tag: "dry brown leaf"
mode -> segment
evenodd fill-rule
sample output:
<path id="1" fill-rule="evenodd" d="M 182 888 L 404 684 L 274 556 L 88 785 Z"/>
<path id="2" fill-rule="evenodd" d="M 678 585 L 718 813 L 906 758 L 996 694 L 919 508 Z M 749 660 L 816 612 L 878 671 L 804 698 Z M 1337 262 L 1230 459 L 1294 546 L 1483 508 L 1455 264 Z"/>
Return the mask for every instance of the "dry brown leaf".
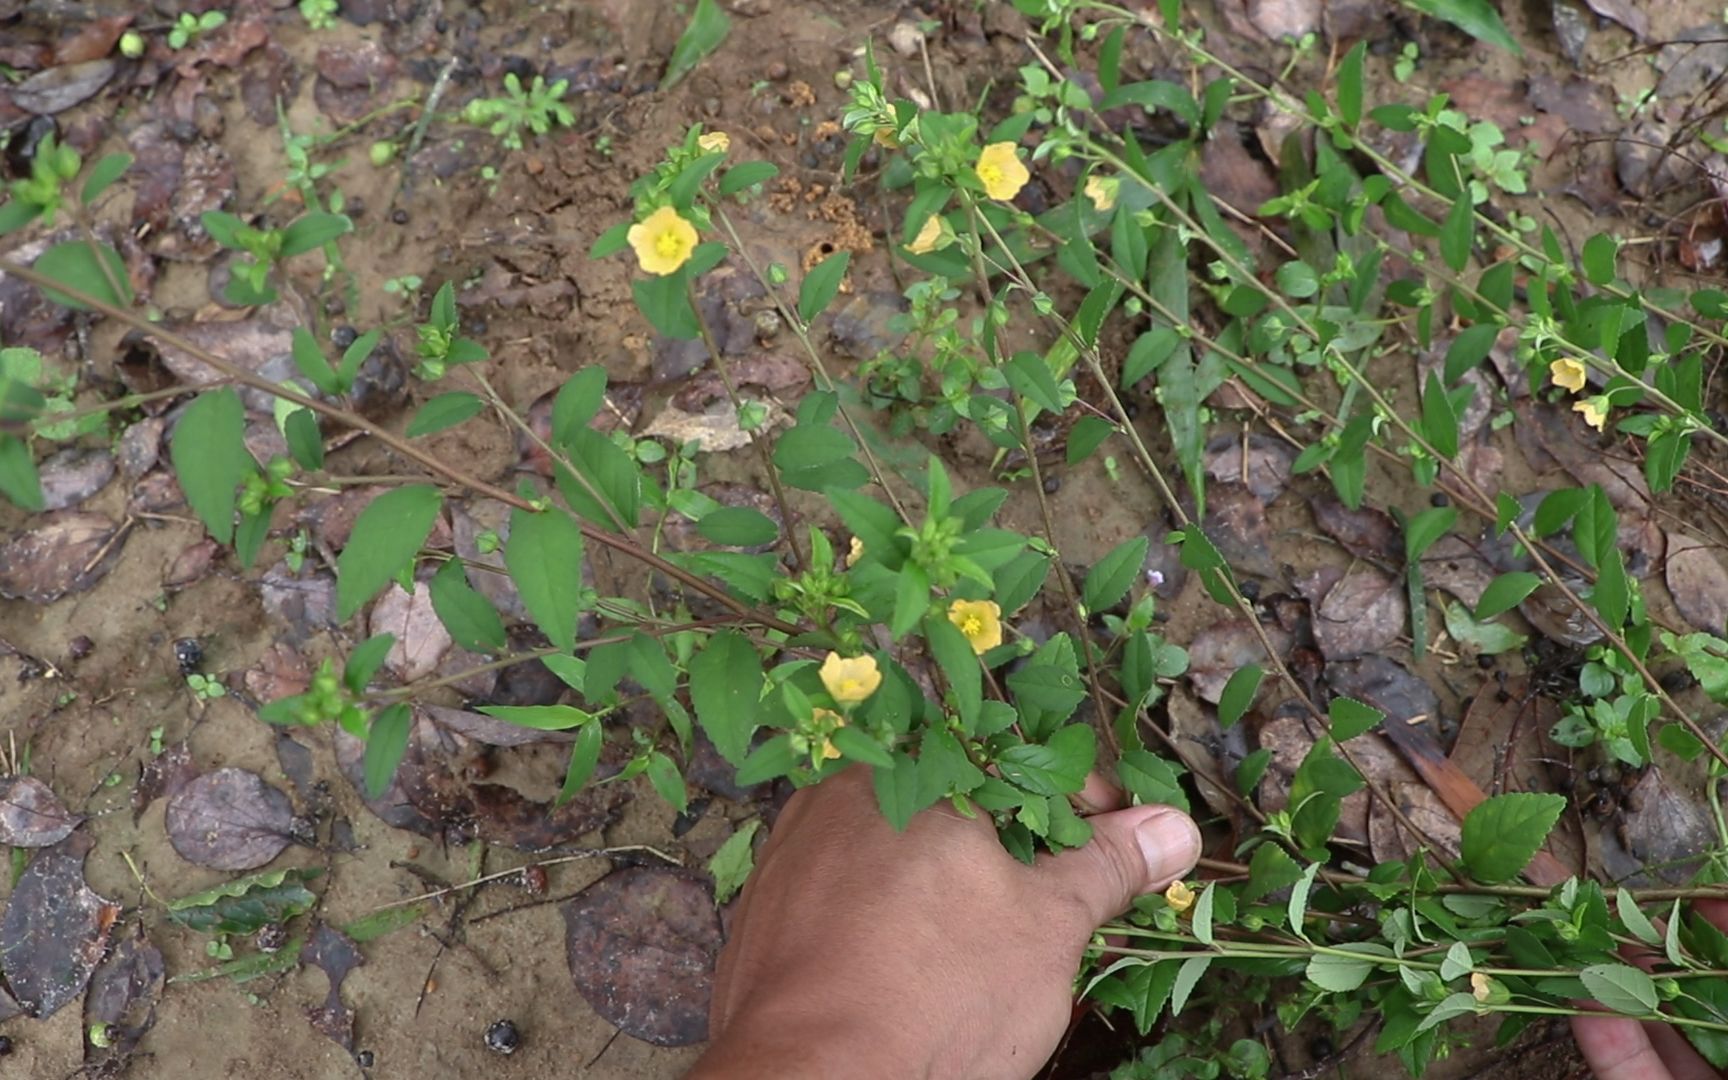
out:
<path id="1" fill-rule="evenodd" d="M 1665 579 L 1677 609 L 1697 630 L 1718 635 L 1728 632 L 1728 573 L 1712 545 L 1675 531 L 1668 536 Z"/>
<path id="2" fill-rule="evenodd" d="M 429 587 L 422 582 L 411 595 L 393 583 L 371 610 L 369 625 L 369 634 L 391 633 L 395 640 L 385 659 L 385 666 L 403 682 L 412 682 L 432 673 L 453 644 L 451 636 L 433 609 Z"/>

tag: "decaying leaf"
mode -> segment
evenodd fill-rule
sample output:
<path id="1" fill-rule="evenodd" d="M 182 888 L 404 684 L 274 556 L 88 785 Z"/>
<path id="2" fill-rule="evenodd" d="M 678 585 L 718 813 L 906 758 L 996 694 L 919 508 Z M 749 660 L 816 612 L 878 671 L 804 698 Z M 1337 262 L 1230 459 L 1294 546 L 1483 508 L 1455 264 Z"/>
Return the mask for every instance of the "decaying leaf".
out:
<path id="1" fill-rule="evenodd" d="M 664 438 L 675 446 L 693 440 L 702 452 L 723 452 L 740 449 L 751 445 L 751 434 L 739 427 L 737 413 L 728 402 L 716 404 L 706 411 L 697 413 L 687 412 L 669 404 L 642 432 L 642 437 Z M 775 402 L 763 402 L 769 413 L 761 431 L 769 431 L 790 421 L 784 409 Z"/>
<path id="2" fill-rule="evenodd" d="M 1206 473 L 1213 481 L 1242 485 L 1263 503 L 1270 503 L 1282 493 L 1288 483 L 1295 454 L 1283 441 L 1261 434 L 1222 434 L 1208 441 L 1204 457 Z"/>
<path id="3" fill-rule="evenodd" d="M 1237 670 L 1249 664 L 1267 665 L 1267 655 L 1259 637 L 1245 620 L 1225 620 L 1214 624 L 1201 631 L 1189 645 L 1190 666 L 1187 675 L 1199 697 L 1211 704 L 1217 704 L 1226 683 Z M 1265 631 L 1280 655 L 1288 652 L 1291 643 L 1289 634 L 1276 626 L 1266 626 Z"/>
<path id="4" fill-rule="evenodd" d="M 37 527 L 14 537 L 0 548 L 0 597 L 20 598 L 35 604 L 47 604 L 67 594 L 88 590 L 109 571 L 125 542 L 118 526 L 103 514 L 78 511 L 62 511 L 33 519 Z"/>
<path id="5" fill-rule="evenodd" d="M 353 969 L 364 964 L 364 958 L 351 938 L 327 925 L 320 925 L 311 935 L 300 955 L 303 962 L 317 967 L 326 974 L 329 986 L 325 1002 L 320 1006 L 307 1008 L 307 1016 L 313 1027 L 351 1054 L 354 1050 L 354 1013 L 343 1001 L 341 995 L 342 984 Z"/>
<path id="6" fill-rule="evenodd" d="M 1336 583 L 1325 590 L 1323 597 L 1314 608 L 1313 630 L 1317 645 L 1328 661 L 1345 660 L 1383 649 L 1396 641 L 1407 626 L 1409 614 L 1407 591 L 1404 583 L 1370 566 L 1357 566 Z"/>
<path id="7" fill-rule="evenodd" d="M 156 1020 L 156 1007 L 165 986 L 165 964 L 161 952 L 147 940 L 142 929 L 120 941 L 93 972 L 84 1004 L 84 1064 L 90 1076 L 118 1075 Z M 91 1037 L 94 1031 L 101 1030 L 104 1045 L 98 1046 Z"/>
<path id="8" fill-rule="evenodd" d="M 1665 579 L 1677 609 L 1696 629 L 1719 636 L 1728 631 L 1728 573 L 1716 551 L 1704 542 L 1678 532 L 1671 532 L 1668 537 Z"/>
<path id="9" fill-rule="evenodd" d="M 568 961 L 576 988 L 599 1016 L 634 1037 L 659 1046 L 687 1046 L 707 1039 L 708 1009 L 715 961 L 721 940 L 720 923 L 707 885 L 694 875 L 664 867 L 629 867 L 614 872 L 563 905 Z"/>
<path id="10" fill-rule="evenodd" d="M 1419 782 L 1400 782 L 1388 785 L 1387 792 L 1404 818 L 1419 831 L 1425 841 L 1418 841 L 1391 810 L 1376 800 L 1369 809 L 1369 827 L 1370 849 L 1375 861 L 1383 863 L 1408 859 L 1419 846 L 1426 847 L 1429 840 L 1438 848 L 1428 848 L 1433 855 L 1449 860 L 1458 858 L 1461 831 L 1459 822 L 1426 784 Z"/>
<path id="11" fill-rule="evenodd" d="M 247 870 L 261 867 L 276 857 L 291 842 L 294 814 L 289 797 L 248 769 L 223 768 L 190 781 L 170 800 L 165 819 L 172 847 L 184 858 L 195 864 L 221 870 Z"/>
<path id="12" fill-rule="evenodd" d="M 121 908 L 93 892 L 84 879 L 84 859 L 94 842 L 87 833 L 77 831 L 53 847 L 41 850 L 31 859 L 13 891 L 0 922 L 0 970 L 24 1014 L 43 1019 L 78 998 L 105 951 L 108 936 Z"/>
<path id="13" fill-rule="evenodd" d="M 421 583 L 412 595 L 404 591 L 400 585 L 393 584 L 374 606 L 370 616 L 370 634 L 391 633 L 394 637 L 394 643 L 385 660 L 385 666 L 403 682 L 411 682 L 429 675 L 453 644 L 452 638 L 433 608 L 430 589 Z"/>
<path id="14" fill-rule="evenodd" d="M 199 774 L 192 761 L 188 743 L 182 740 L 167 747 L 145 764 L 131 797 L 135 823 L 150 804 L 159 798 L 171 798 Z"/>
<path id="15" fill-rule="evenodd" d="M 17 847 L 32 848 L 45 847 L 65 839 L 83 819 L 71 813 L 47 785 L 37 778 L 29 776 L 0 777 L 0 843 Z"/>

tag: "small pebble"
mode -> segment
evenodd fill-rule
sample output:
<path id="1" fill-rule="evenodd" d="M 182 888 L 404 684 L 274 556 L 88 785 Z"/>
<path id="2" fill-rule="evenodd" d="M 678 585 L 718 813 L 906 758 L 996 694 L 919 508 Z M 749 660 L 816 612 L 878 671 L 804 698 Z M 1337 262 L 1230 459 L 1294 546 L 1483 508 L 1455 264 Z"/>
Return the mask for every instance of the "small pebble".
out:
<path id="1" fill-rule="evenodd" d="M 1451 498 L 1444 492 L 1435 492 L 1430 497 L 1430 505 L 1437 508 L 1443 508 L 1451 505 Z"/>
<path id="2" fill-rule="evenodd" d="M 265 925 L 258 930 L 255 936 L 255 943 L 260 952 L 268 954 L 278 952 L 286 943 L 288 939 L 288 932 L 283 924 L 272 922 Z"/>
<path id="3" fill-rule="evenodd" d="M 757 340 L 764 343 L 771 341 L 778 336 L 782 328 L 782 321 L 778 313 L 772 309 L 763 309 L 754 315 L 754 327 Z"/>
<path id="4" fill-rule="evenodd" d="M 334 328 L 331 333 L 332 342 L 339 348 L 346 349 L 359 337 L 358 332 L 350 325 L 343 324 Z"/>
<path id="5" fill-rule="evenodd" d="M 773 82 L 783 82 L 790 76 L 789 68 L 784 62 L 776 61 L 770 63 L 765 72 L 767 79 Z"/>
<path id="6" fill-rule="evenodd" d="M 894 50 L 904 56 L 912 56 L 918 54 L 923 35 L 917 25 L 909 22 L 900 22 L 889 31 L 888 40 Z"/>
<path id="7" fill-rule="evenodd" d="M 71 660 L 83 660 L 92 653 L 95 647 L 92 639 L 86 635 L 80 635 L 69 643 L 68 650 Z"/>
<path id="8" fill-rule="evenodd" d="M 394 224 L 401 225 L 407 224 L 409 220 L 408 212 L 404 209 L 398 208 L 392 212 L 391 219 Z"/>
<path id="9" fill-rule="evenodd" d="M 0 1056 L 8 1056 L 14 1051 L 14 1043 L 10 1036 L 0 1035 Z"/>
<path id="10" fill-rule="evenodd" d="M 1044 477 L 1042 486 L 1045 494 L 1054 494 L 1061 488 L 1061 479 L 1058 475 L 1050 474 Z"/>
<path id="11" fill-rule="evenodd" d="M 508 1019 L 502 1019 L 493 1023 L 485 1032 L 485 1044 L 489 1050 L 502 1055 L 511 1055 L 520 1047 L 521 1038 L 516 1025 Z"/>
<path id="12" fill-rule="evenodd" d="M 357 1065 L 363 1069 L 369 1069 L 374 1066 L 375 1056 L 371 1050 L 361 1050 L 356 1053 L 355 1058 Z"/>
<path id="13" fill-rule="evenodd" d="M 196 673 L 202 665 L 204 658 L 204 651 L 199 641 L 193 637 L 175 640 L 173 647 L 175 659 L 182 675 L 188 675 Z"/>

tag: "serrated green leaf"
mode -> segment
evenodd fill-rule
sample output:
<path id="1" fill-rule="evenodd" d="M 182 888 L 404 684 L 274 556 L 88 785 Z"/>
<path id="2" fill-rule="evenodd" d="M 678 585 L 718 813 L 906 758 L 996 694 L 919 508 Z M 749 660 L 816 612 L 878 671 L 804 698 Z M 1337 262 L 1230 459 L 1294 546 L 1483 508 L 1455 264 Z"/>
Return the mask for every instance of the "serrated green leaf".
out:
<path id="1" fill-rule="evenodd" d="M 1127 595 L 1145 562 L 1149 547 L 1149 538 L 1142 533 L 1119 544 L 1096 563 L 1087 574 L 1083 588 L 1083 603 L 1089 611 L 1096 612 L 1113 607 Z"/>
<path id="2" fill-rule="evenodd" d="M 338 618 L 346 621 L 412 563 L 435 523 L 442 506 L 442 494 L 432 485 L 417 484 L 396 488 L 379 495 L 361 512 L 337 561 L 337 588 Z"/>
<path id="3" fill-rule="evenodd" d="M 1123 752 L 1117 763 L 1117 773 L 1120 784 L 1139 804 L 1161 804 L 1175 806 L 1185 811 L 1189 810 L 1189 800 L 1181 787 L 1178 767 L 1146 750 L 1132 749 Z"/>
<path id="4" fill-rule="evenodd" d="M 850 252 L 840 251 L 829 256 L 808 271 L 801 285 L 797 308 L 800 319 L 807 324 L 825 310 L 836 294 L 848 268 Z"/>
<path id="5" fill-rule="evenodd" d="M 460 560 L 452 559 L 445 562 L 429 583 L 430 598 L 435 612 L 455 643 L 462 648 L 475 653 L 489 653 L 503 650 L 507 643 L 506 629 L 493 603 L 471 586 Z"/>
<path id="6" fill-rule="evenodd" d="M 227 544 L 232 540 L 237 487 L 257 469 L 246 448 L 244 407 L 238 395 L 231 387 L 203 392 L 183 413 L 171 434 L 170 451 L 177 478 L 188 502 L 218 543 Z"/>
<path id="7" fill-rule="evenodd" d="M 1464 866 L 1473 879 L 1486 884 L 1496 884 L 1510 880 L 1520 874 L 1533 856 L 1545 843 L 1549 832 L 1565 808 L 1567 799 L 1560 795 L 1531 793 L 1509 793 L 1488 798 L 1469 812 L 1462 825 L 1461 856 Z"/>
<path id="8" fill-rule="evenodd" d="M 588 425 L 604 403 L 607 384 L 607 371 L 600 364 L 592 364 L 584 367 L 569 378 L 559 390 L 554 400 L 551 429 L 553 442 L 562 444 L 570 441 L 575 431 Z"/>
<path id="9" fill-rule="evenodd" d="M 734 631 L 727 630 L 712 635 L 704 648 L 690 663 L 690 697 L 701 726 L 723 758 L 741 766 L 746 760 L 756 727 L 763 679 L 760 657 L 746 638 Z"/>
<path id="10" fill-rule="evenodd" d="M 1042 795 L 1060 795 L 1078 793 L 1094 763 L 1095 736 L 1091 727 L 1081 724 L 1074 724 L 1060 729 L 1043 744 L 1023 744 L 1009 747 L 998 754 L 998 767 L 1003 777 L 1023 790 Z"/>
<path id="11" fill-rule="evenodd" d="M 1541 585 L 1541 578 L 1535 573 L 1517 571 L 1498 575 L 1486 588 L 1478 602 L 1474 616 L 1477 621 L 1486 620 L 1514 608 Z"/>
<path id="12" fill-rule="evenodd" d="M 505 547 L 505 565 L 530 615 L 552 643 L 567 652 L 574 649 L 577 623 L 584 595 L 582 582 L 583 538 L 580 529 L 568 516 L 553 509 L 538 513 L 518 509 L 512 511 L 510 535 Z"/>
<path id="13" fill-rule="evenodd" d="M 1579 975 L 1589 993 L 1601 1004 L 1615 1012 L 1633 1016 L 1648 1016 L 1657 1010 L 1659 999 L 1654 981 L 1647 973 L 1630 965 L 1617 963 L 1603 963 L 1589 966 L 1580 971 Z"/>
<path id="14" fill-rule="evenodd" d="M 734 547 L 758 547 L 773 543 L 779 537 L 779 527 L 773 520 L 756 510 L 746 507 L 722 506 L 702 516 L 697 525 L 698 532 L 707 539 L 717 544 Z"/>
<path id="15" fill-rule="evenodd" d="M 753 840 L 762 825 L 760 819 L 753 818 L 738 827 L 709 860 L 707 868 L 714 882 L 714 899 L 716 904 L 723 905 L 741 890 L 754 867 L 754 855 Z"/>

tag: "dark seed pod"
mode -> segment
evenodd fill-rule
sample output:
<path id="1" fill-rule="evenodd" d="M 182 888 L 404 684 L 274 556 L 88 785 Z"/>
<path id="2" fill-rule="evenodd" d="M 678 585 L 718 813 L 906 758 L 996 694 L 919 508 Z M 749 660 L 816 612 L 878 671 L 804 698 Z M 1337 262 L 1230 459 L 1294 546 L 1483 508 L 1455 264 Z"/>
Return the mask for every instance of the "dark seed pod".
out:
<path id="1" fill-rule="evenodd" d="M 485 1032 L 485 1045 L 491 1051 L 504 1055 L 511 1055 L 520 1047 L 521 1037 L 515 1024 L 506 1018 L 493 1023 Z"/>

